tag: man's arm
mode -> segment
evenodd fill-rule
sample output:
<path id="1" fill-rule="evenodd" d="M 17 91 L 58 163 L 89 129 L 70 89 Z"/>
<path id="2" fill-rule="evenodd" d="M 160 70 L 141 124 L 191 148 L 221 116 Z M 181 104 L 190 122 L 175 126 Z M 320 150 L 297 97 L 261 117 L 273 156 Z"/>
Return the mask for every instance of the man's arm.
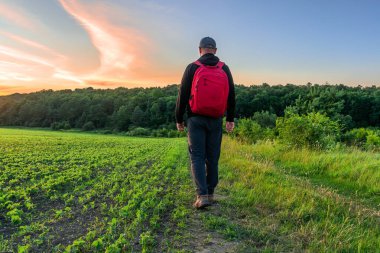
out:
<path id="1" fill-rule="evenodd" d="M 178 128 L 178 124 L 182 124 L 182 127 L 184 122 L 183 117 L 189 100 L 191 88 L 192 79 L 191 78 L 191 74 L 190 72 L 192 64 L 189 64 L 185 70 L 182 79 L 178 92 L 178 95 L 176 105 L 175 113 L 176 117 L 176 121 L 178 130 L 181 130 Z"/>
<path id="2" fill-rule="evenodd" d="M 226 121 L 229 122 L 234 122 L 235 114 L 235 106 L 236 104 L 235 99 L 235 95 L 234 82 L 229 67 L 226 65 L 224 65 L 223 68 L 227 75 L 229 83 L 229 92 L 227 104 L 227 110 Z"/>

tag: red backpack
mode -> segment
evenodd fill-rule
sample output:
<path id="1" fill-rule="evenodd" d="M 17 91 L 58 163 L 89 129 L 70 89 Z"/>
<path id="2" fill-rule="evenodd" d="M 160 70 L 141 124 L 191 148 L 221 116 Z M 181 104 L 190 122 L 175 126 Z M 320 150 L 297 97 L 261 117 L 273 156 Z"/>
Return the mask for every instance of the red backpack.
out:
<path id="1" fill-rule="evenodd" d="M 193 113 L 216 118 L 223 116 L 226 110 L 227 106 L 227 102 L 229 90 L 229 84 L 227 75 L 222 68 L 224 64 L 223 62 L 219 61 L 217 65 L 214 66 L 204 65 L 198 61 L 193 62 L 199 66 L 195 73 L 192 84 L 191 93 L 189 102 L 191 110 Z"/>

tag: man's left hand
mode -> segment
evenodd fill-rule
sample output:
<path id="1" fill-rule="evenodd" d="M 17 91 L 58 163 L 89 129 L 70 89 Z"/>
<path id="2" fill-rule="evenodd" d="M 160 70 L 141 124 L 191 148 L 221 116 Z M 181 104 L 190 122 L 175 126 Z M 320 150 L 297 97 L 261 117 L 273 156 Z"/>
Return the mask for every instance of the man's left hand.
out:
<path id="1" fill-rule="evenodd" d="M 178 131 L 183 132 L 185 128 L 184 123 L 184 122 L 180 123 L 177 123 L 176 126 Z"/>
<path id="2" fill-rule="evenodd" d="M 234 122 L 228 122 L 227 120 L 226 125 L 226 131 L 229 133 L 233 131 L 234 127 Z"/>

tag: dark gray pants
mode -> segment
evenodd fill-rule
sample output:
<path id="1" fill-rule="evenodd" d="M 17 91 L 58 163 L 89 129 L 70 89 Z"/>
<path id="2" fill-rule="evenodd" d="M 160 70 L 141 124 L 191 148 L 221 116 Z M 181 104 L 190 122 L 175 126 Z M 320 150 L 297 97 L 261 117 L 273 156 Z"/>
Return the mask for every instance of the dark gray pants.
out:
<path id="1" fill-rule="evenodd" d="M 221 142 L 222 138 L 222 118 L 212 118 L 200 116 L 193 116 L 187 120 L 189 152 L 190 154 L 192 175 L 196 186 L 197 195 L 205 195 L 214 193 L 214 189 L 218 183 L 218 163 L 220 155 Z"/>

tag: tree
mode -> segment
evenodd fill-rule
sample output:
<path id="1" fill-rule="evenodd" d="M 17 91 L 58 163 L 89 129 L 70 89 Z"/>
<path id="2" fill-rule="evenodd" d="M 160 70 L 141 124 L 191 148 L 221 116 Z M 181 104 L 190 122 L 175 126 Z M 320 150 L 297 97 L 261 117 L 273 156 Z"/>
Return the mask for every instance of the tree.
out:
<path id="1" fill-rule="evenodd" d="M 136 106 L 132 114 L 132 115 L 131 119 L 134 125 L 137 126 L 143 126 L 145 114 L 139 106 Z"/>
<path id="2" fill-rule="evenodd" d="M 130 107 L 126 105 L 122 105 L 112 116 L 112 124 L 117 130 L 122 131 L 127 131 L 129 126 L 131 123 L 131 119 L 132 111 Z"/>

